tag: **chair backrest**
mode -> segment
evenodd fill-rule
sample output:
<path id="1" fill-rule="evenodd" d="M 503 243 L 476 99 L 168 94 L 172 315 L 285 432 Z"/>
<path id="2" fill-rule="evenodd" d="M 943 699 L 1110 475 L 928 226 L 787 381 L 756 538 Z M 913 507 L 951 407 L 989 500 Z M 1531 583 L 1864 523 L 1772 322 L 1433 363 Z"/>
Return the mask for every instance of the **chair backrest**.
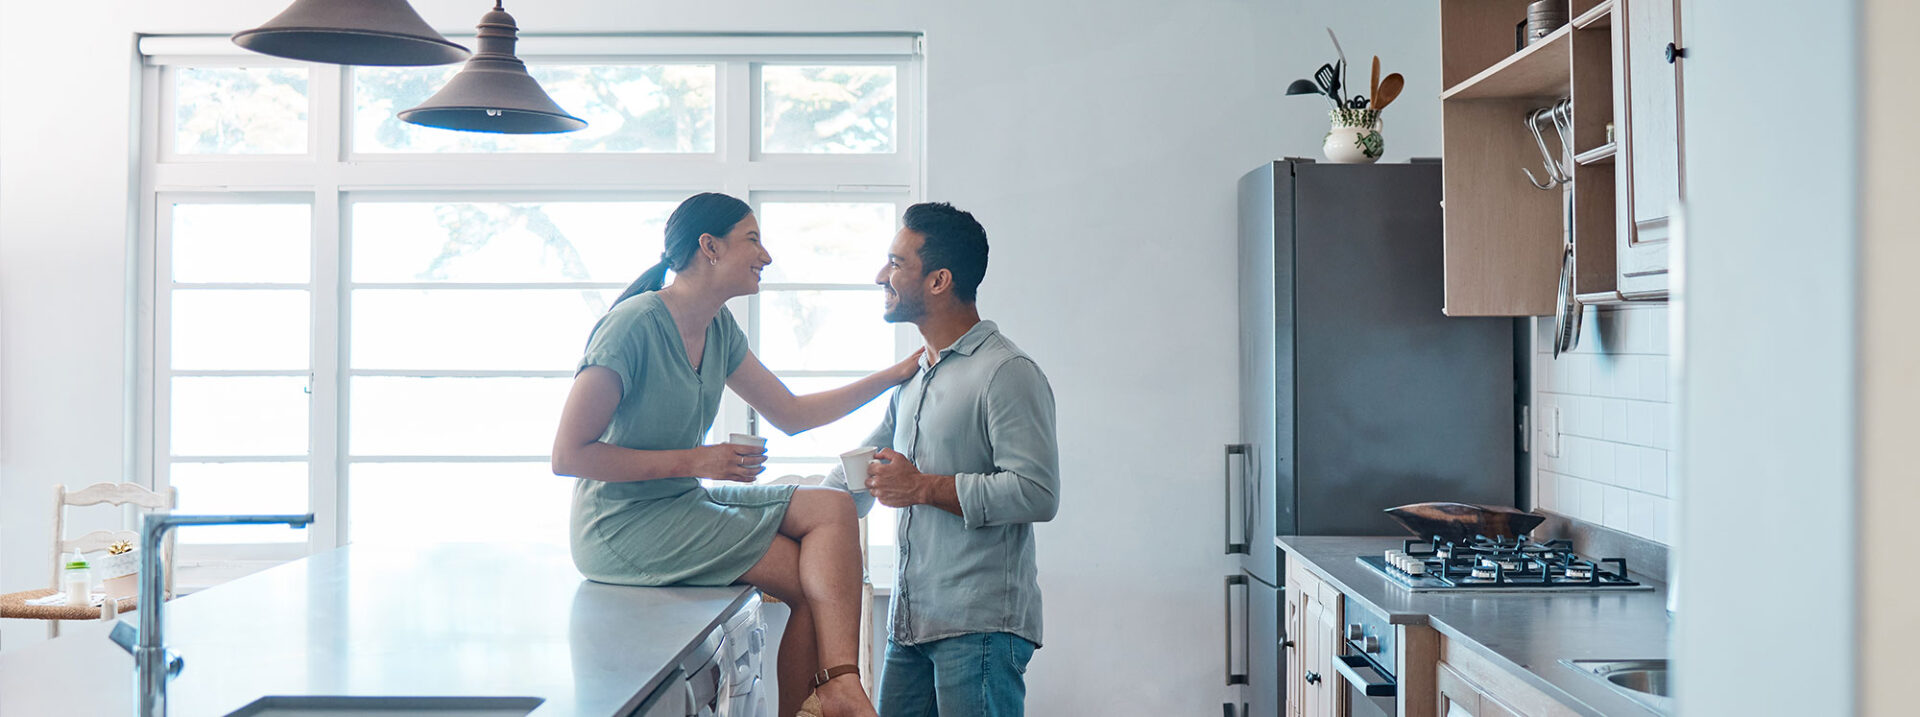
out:
<path id="1" fill-rule="evenodd" d="M 170 488 L 167 495 L 163 496 L 134 483 L 110 483 L 101 482 L 70 492 L 64 485 L 55 485 L 55 497 L 50 585 L 58 589 L 64 558 L 75 550 L 85 553 L 103 550 L 120 541 L 138 542 L 139 534 L 136 530 L 96 530 L 72 539 L 65 538 L 66 510 L 71 507 L 105 504 L 119 506 L 131 505 L 147 511 L 169 512 L 177 506 L 177 489 Z M 170 532 L 163 543 L 162 556 L 165 595 L 173 593 L 173 537 Z"/>

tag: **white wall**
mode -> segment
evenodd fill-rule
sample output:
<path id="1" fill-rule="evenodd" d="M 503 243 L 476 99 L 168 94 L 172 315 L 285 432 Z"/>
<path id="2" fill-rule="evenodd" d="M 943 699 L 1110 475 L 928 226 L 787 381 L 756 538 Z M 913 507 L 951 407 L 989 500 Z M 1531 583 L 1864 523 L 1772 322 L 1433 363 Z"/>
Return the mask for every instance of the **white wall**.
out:
<path id="1" fill-rule="evenodd" d="M 1761 11 L 1750 0 L 1688 0 L 1682 17 L 1686 167 L 1689 204 L 1676 315 L 1686 324 L 1677 364 L 1682 374 L 1677 577 L 1679 608 L 1674 633 L 1679 715 L 1847 715 L 1856 706 L 1856 377 L 1859 153 L 1858 2 L 1836 2 L 1794 11 Z M 1790 579 L 1753 581 L 1751 562 L 1738 556 L 1764 556 L 1767 564 L 1793 567 Z"/>
<path id="2" fill-rule="evenodd" d="M 1532 376 L 1534 440 L 1530 442 L 1533 470 L 1532 505 L 1668 545 L 1675 474 L 1672 470 L 1672 405 L 1669 401 L 1669 306 L 1657 303 L 1585 308 L 1578 345 L 1572 353 L 1552 355 L 1552 318 L 1536 319 Z M 1548 435 L 1558 430 L 1557 445 Z"/>
<path id="3" fill-rule="evenodd" d="M 528 32 L 799 31 L 924 31 L 928 37 L 928 195 L 974 210 L 988 228 L 995 250 L 981 306 L 1050 373 L 1058 398 L 1064 489 L 1061 516 L 1039 532 L 1048 638 L 1029 675 L 1034 714 L 1208 714 L 1222 702 L 1219 580 L 1229 564 L 1219 553 L 1219 445 L 1236 440 L 1235 180 L 1257 163 L 1282 156 L 1316 156 L 1325 125 L 1324 103 L 1280 95 L 1286 83 L 1332 57 L 1321 26 L 1335 24 L 1357 69 L 1375 52 L 1410 81 L 1387 121 L 1388 160 L 1439 153 L 1436 3 L 1395 2 L 1137 1 L 930 0 L 911 2 L 733 0 L 687 3 L 544 0 L 510 7 Z M 0 591 L 33 587 L 42 580 L 49 486 L 120 478 L 126 461 L 126 299 L 135 34 L 228 32 L 259 23 L 283 4 L 275 0 L 117 0 L 77 3 L 5 1 L 0 34 L 0 320 Z M 486 2 L 415 0 L 424 17 L 448 32 L 472 27 Z M 31 626 L 8 625 L 6 643 L 16 647 L 39 633 Z"/>

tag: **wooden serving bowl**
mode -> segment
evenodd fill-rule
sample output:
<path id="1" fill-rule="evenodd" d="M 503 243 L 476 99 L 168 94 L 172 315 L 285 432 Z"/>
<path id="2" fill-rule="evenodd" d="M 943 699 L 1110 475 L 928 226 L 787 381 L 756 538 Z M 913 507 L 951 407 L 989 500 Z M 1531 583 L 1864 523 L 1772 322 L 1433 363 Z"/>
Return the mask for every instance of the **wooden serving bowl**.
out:
<path id="1" fill-rule="evenodd" d="M 1400 506 L 1384 510 L 1392 518 L 1420 538 L 1438 538 L 1458 541 L 1471 539 L 1475 534 L 1493 538 L 1510 538 L 1527 534 L 1545 520 L 1544 516 L 1507 507 L 1449 502 L 1427 502 Z"/>

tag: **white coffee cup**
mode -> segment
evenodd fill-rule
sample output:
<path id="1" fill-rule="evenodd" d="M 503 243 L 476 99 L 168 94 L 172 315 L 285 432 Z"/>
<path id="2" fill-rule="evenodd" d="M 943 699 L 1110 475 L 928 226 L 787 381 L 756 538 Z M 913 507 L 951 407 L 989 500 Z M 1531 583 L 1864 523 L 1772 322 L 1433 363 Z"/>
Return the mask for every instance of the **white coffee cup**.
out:
<path id="1" fill-rule="evenodd" d="M 846 476 L 848 491 L 853 492 L 867 492 L 867 484 L 869 462 L 873 460 L 879 449 L 875 447 L 862 447 L 839 455 Z"/>
<path id="2" fill-rule="evenodd" d="M 757 448 L 765 448 L 766 444 L 766 438 L 749 434 L 735 433 L 731 433 L 729 437 L 729 443 L 739 445 Z"/>

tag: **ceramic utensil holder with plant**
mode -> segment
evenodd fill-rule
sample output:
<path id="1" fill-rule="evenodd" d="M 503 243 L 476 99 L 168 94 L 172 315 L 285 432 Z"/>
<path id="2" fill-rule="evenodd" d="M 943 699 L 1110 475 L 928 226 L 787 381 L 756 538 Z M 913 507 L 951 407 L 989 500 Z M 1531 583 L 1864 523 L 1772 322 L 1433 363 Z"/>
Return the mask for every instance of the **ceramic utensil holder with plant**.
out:
<path id="1" fill-rule="evenodd" d="M 1328 27 L 1328 33 L 1336 52 L 1336 61 L 1318 67 L 1311 80 L 1299 79 L 1289 85 L 1286 95 L 1312 94 L 1326 97 L 1333 107 L 1329 113 L 1331 127 L 1323 139 L 1323 155 L 1333 163 L 1373 163 L 1384 153 L 1384 139 L 1382 133 L 1382 112 L 1400 93 L 1404 86 L 1404 79 L 1398 72 L 1381 77 L 1379 57 L 1373 56 L 1368 92 L 1365 96 L 1348 93 L 1346 79 L 1346 60 L 1335 33 Z"/>

